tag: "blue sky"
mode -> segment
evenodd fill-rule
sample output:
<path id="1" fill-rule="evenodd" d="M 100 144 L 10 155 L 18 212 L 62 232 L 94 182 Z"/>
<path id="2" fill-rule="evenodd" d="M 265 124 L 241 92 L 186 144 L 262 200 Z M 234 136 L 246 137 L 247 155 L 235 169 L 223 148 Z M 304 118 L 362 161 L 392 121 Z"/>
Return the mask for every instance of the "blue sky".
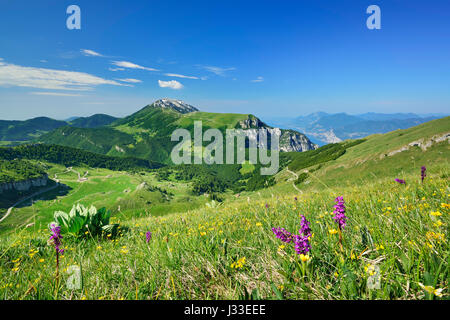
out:
<path id="1" fill-rule="evenodd" d="M 103 113 L 119 116 L 128 115 L 157 99 L 165 97 L 181 99 L 205 111 L 251 113 L 263 117 L 292 117 L 317 111 L 358 113 L 369 112 L 387 112 L 448 113 L 450 108 L 450 3 L 446 1 L 345 1 L 300 0 L 290 1 L 194 1 L 110 1 L 58 0 L 49 1 L 0 0 L 0 119 L 25 119 L 43 115 L 59 119 Z M 81 30 L 68 30 L 66 26 L 66 7 L 76 3 L 81 9 Z M 366 26 L 366 8 L 373 3 L 381 8 L 381 30 L 369 30 Z"/>

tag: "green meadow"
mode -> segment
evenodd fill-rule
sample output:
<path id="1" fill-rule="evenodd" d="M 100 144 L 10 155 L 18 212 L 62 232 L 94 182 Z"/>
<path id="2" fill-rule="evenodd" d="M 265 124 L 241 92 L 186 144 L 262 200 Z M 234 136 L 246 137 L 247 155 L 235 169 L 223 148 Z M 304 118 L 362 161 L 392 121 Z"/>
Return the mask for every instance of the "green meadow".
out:
<path id="1" fill-rule="evenodd" d="M 283 155 L 283 169 L 275 176 L 275 185 L 250 192 L 245 190 L 237 194 L 228 189 L 219 195 L 220 201 L 192 194 L 192 181 L 177 180 L 177 175 L 163 168 L 133 173 L 78 166 L 69 171 L 64 165 L 49 164 L 49 176 L 65 185 L 30 203 L 14 209 L 9 217 L 0 224 L 0 296 L 4 299 L 269 299 L 448 299 L 449 259 L 448 233 L 450 220 L 449 145 L 446 139 L 430 143 L 425 149 L 410 143 L 422 139 L 422 143 L 446 135 L 449 117 L 409 129 L 370 137 L 358 142 L 346 142 L 309 152 Z M 86 206 L 105 207 L 112 212 L 111 223 L 119 223 L 119 232 L 96 237 L 85 234 L 76 237 L 63 234 L 62 245 L 65 251 L 60 257 L 57 270 L 55 248 L 47 243 L 50 233 L 47 225 L 53 220 L 53 212 L 60 210 L 68 212 L 77 202 Z M 298 234 L 302 215 L 310 222 L 312 234 L 308 239 L 312 249 L 305 255 L 297 255 L 293 243 L 281 242 L 271 229 L 281 227 Z M 348 226 L 341 230 L 333 219 L 335 199 L 344 196 Z M 75 267 L 80 271 L 80 287 L 71 287 Z M 254 165 L 246 163 L 237 171 L 244 175 L 255 170 Z M 421 181 L 421 166 L 427 166 L 426 177 Z M 231 175 L 234 171 L 231 167 L 218 174 Z M 396 183 L 395 178 L 404 179 L 406 184 Z M 151 239 L 147 240 L 146 233 L 151 231 Z"/>
<path id="2" fill-rule="evenodd" d="M 32 232 L 22 228 L 3 237 L 1 245 L 1 296 L 6 299 L 249 299 L 409 299 L 438 299 L 448 291 L 448 257 L 449 190 L 447 180 L 431 172 L 424 185 L 418 182 L 417 176 L 408 176 L 409 183 L 405 186 L 389 180 L 368 183 L 357 187 L 335 187 L 300 195 L 293 190 L 280 192 L 274 189 L 216 207 L 208 206 L 182 213 L 123 219 L 116 215 L 113 221 L 120 224 L 122 230 L 116 238 L 85 238 L 78 240 L 68 237 L 63 239 L 65 252 L 61 259 L 60 278 L 55 279 L 55 251 L 47 242 L 49 232 L 47 228 Z M 300 215 L 304 215 L 312 224 L 311 253 L 303 260 L 295 252 L 292 244 L 281 243 L 272 233 L 271 228 L 281 226 L 294 233 L 300 227 Z M 342 232 L 342 249 L 339 244 L 337 227 L 332 217 L 334 197 L 343 195 L 347 206 L 348 225 Z M 66 283 L 71 274 L 67 272 L 73 264 L 82 268 L 82 285 L 81 289 L 68 289 Z M 380 288 L 368 288 L 367 281 L 379 269 Z M 152 232 L 152 238 L 147 244 L 145 234 L 148 230 Z"/>
<path id="3" fill-rule="evenodd" d="M 105 207 L 115 215 L 122 217 L 134 217 L 144 215 L 163 215 L 170 212 L 183 211 L 189 208 L 194 208 L 204 204 L 206 200 L 201 198 L 197 198 L 190 195 L 190 187 L 188 183 L 169 181 L 157 181 L 155 174 L 150 172 L 130 173 L 123 171 L 113 171 L 105 169 L 82 167 L 74 167 L 69 172 L 65 166 L 51 164 L 48 170 L 49 177 L 60 182 L 61 186 L 53 190 L 44 193 L 25 202 L 13 210 L 12 214 L 0 224 L 0 234 L 11 232 L 17 228 L 23 227 L 29 224 L 33 224 L 39 228 L 51 222 L 55 211 L 69 211 L 75 203 L 94 205 L 98 208 Z M 78 173 L 86 179 L 85 181 L 78 181 Z M 157 186 L 160 190 L 153 190 L 150 186 Z"/>

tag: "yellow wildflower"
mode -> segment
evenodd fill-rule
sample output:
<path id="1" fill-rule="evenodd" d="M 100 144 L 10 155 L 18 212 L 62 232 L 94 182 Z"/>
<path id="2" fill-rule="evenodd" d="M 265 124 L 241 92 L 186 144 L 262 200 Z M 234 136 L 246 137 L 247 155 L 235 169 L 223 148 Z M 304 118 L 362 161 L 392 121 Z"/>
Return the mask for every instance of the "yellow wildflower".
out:
<path id="1" fill-rule="evenodd" d="M 438 228 L 442 226 L 443 224 L 444 223 L 440 220 L 437 220 L 434 224 L 434 226 L 438 227 Z"/>
<path id="2" fill-rule="evenodd" d="M 426 233 L 426 236 L 429 241 L 433 241 L 433 240 L 438 242 L 439 243 L 445 241 L 445 234 L 437 232 L 437 233 L 430 231 Z"/>
<path id="3" fill-rule="evenodd" d="M 304 262 L 306 262 L 310 260 L 311 259 L 309 255 L 300 254 L 300 256 L 299 256 L 301 261 Z"/>
<path id="4" fill-rule="evenodd" d="M 375 266 L 371 264 L 369 264 L 365 266 L 365 271 L 371 276 L 375 274 Z"/>
<path id="5" fill-rule="evenodd" d="M 439 297 L 440 297 L 444 296 L 442 294 L 443 289 L 442 288 L 438 289 L 433 288 L 435 287 L 430 286 L 426 286 L 421 283 L 418 283 L 421 288 L 426 291 L 430 294 L 435 295 Z"/>
<path id="6" fill-rule="evenodd" d="M 235 262 L 234 262 L 229 266 L 232 268 L 237 268 L 235 269 L 243 268 L 243 266 L 244 266 L 246 262 L 246 258 L 244 257 L 241 258 Z"/>

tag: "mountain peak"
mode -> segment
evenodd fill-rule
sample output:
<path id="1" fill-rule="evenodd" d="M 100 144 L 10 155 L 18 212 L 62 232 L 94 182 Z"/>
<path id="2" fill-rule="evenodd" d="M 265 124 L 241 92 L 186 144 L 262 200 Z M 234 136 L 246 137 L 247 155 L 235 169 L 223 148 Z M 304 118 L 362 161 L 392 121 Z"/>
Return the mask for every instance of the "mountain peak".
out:
<path id="1" fill-rule="evenodd" d="M 164 98 L 158 100 L 153 103 L 153 106 L 163 108 L 168 108 L 184 114 L 187 113 L 199 111 L 198 109 L 180 100 L 174 99 Z"/>

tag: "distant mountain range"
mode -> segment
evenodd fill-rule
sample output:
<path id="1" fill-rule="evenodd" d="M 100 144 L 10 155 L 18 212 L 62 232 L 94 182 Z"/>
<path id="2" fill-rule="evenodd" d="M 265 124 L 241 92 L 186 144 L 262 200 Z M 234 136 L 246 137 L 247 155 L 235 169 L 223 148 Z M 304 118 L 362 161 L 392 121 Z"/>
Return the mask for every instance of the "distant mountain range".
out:
<path id="1" fill-rule="evenodd" d="M 412 113 L 395 113 L 391 114 L 379 113 L 373 113 L 373 112 L 355 115 L 350 115 L 346 113 L 341 113 L 331 114 L 323 112 L 317 112 L 305 116 L 301 116 L 294 118 L 279 118 L 266 121 L 271 125 L 294 129 L 306 134 L 312 141 L 320 145 L 338 142 L 348 139 L 358 139 L 372 134 L 385 133 L 399 129 L 406 129 L 434 119 L 443 118 L 445 114 L 434 114 L 420 115 Z"/>
<path id="2" fill-rule="evenodd" d="M 111 124 L 119 118 L 117 118 L 103 114 L 96 114 L 89 117 L 73 117 L 65 121 L 52 119 L 47 117 L 39 117 L 23 121 L 13 120 L 0 120 L 0 141 L 9 142 L 21 142 L 30 141 L 38 138 L 44 134 L 61 127 L 68 126 L 83 128 L 95 128 Z"/>
<path id="3" fill-rule="evenodd" d="M 266 124 L 254 115 L 248 114 L 213 113 L 201 112 L 196 108 L 182 101 L 167 98 L 158 100 L 125 118 L 119 119 L 106 115 L 96 115 L 85 118 L 71 118 L 66 121 L 60 121 L 47 118 L 39 118 L 23 121 L 4 121 L 0 129 L 0 143 L 5 145 L 7 141 L 24 141 L 67 146 L 107 155 L 125 157 L 133 157 L 165 163 L 170 163 L 170 152 L 177 143 L 170 140 L 170 136 L 175 129 L 182 128 L 189 130 L 193 134 L 194 121 L 202 121 L 203 130 L 210 128 L 216 128 L 223 132 L 227 129 L 233 129 L 238 128 L 246 130 L 262 129 L 266 131 L 269 137 L 276 131 L 280 132 L 280 150 L 287 152 L 297 152 L 306 151 L 318 148 L 318 145 L 314 144 L 303 134 L 294 130 L 276 129 Z"/>
<path id="4" fill-rule="evenodd" d="M 344 113 L 331 114 L 323 112 L 318 112 L 295 118 L 282 118 L 269 120 L 267 124 L 251 114 L 234 114 L 201 112 L 193 106 L 179 100 L 165 98 L 158 100 L 125 118 L 118 118 L 104 114 L 96 114 L 89 117 L 72 117 L 64 121 L 43 117 L 22 121 L 14 121 L 0 120 L 0 145 L 14 145 L 29 142 L 39 142 L 74 147 L 101 154 L 117 156 L 131 156 L 165 163 L 169 161 L 170 151 L 176 143 L 170 141 L 170 134 L 177 128 L 185 128 L 192 131 L 194 121 L 203 120 L 203 128 L 217 128 L 223 131 L 228 128 L 257 129 L 268 130 L 269 136 L 275 128 L 288 128 L 281 130 L 280 147 L 282 151 L 304 151 L 315 149 L 320 145 L 338 142 L 348 139 L 358 139 L 372 134 L 389 132 L 399 129 L 406 129 L 445 116 L 436 114 L 419 115 L 412 113 L 396 113 L 392 114 L 376 113 L 367 113 L 355 115 Z"/>
<path id="5" fill-rule="evenodd" d="M 108 125 L 119 119 L 119 118 L 104 114 L 97 114 L 87 117 L 79 117 L 70 121 L 69 126 L 81 128 L 95 128 Z"/>

